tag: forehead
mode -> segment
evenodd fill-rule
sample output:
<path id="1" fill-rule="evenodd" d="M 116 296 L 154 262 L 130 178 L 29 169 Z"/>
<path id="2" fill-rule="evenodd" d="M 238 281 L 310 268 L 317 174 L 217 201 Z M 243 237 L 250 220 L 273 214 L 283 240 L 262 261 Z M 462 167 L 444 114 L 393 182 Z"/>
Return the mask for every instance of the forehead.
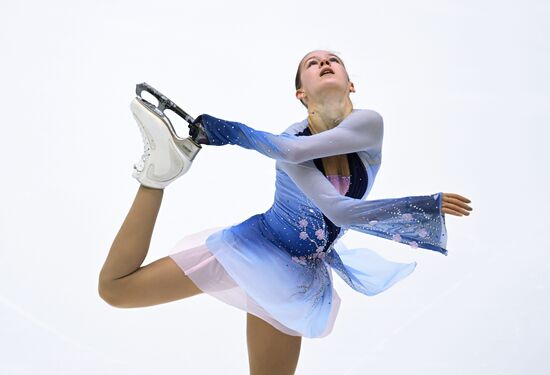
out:
<path id="1" fill-rule="evenodd" d="M 335 56 L 338 57 L 335 53 L 328 51 L 320 50 L 316 50 L 318 51 L 313 51 L 309 53 L 303 58 L 302 63 L 306 62 L 308 59 L 316 57 L 318 58 L 321 57 Z"/>

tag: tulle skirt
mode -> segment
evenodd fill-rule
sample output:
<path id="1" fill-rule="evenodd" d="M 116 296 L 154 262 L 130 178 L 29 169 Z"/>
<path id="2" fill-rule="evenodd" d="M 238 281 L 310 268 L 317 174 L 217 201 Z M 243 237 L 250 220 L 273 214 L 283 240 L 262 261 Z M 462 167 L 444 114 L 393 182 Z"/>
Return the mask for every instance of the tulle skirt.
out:
<path id="1" fill-rule="evenodd" d="M 372 295 L 380 293 L 408 275 L 414 270 L 416 263 L 397 263 L 389 261 L 368 249 L 346 249 L 342 244 L 324 258 L 309 259 L 305 262 L 296 262 L 290 254 L 265 238 L 258 224 L 258 216 L 253 216 L 244 222 L 230 227 L 214 227 L 182 238 L 174 247 L 170 256 L 187 276 L 204 292 L 230 305 L 257 316 L 288 335 L 310 337 L 324 337 L 332 331 L 340 304 L 340 299 L 333 286 L 332 273 L 333 268 L 349 285 L 363 294 Z"/>
<path id="2" fill-rule="evenodd" d="M 268 312 L 257 302 L 231 277 L 206 245 L 206 239 L 211 235 L 224 229 L 222 226 L 205 230 L 182 238 L 173 249 L 174 253 L 169 255 L 198 288 L 221 301 L 254 315 L 269 323 L 280 331 L 292 336 L 302 336 L 302 334 L 282 324 Z M 325 331 L 319 337 L 327 336 L 333 328 L 340 304 L 340 299 L 336 291 L 332 290 L 330 312 Z M 330 277 L 332 282 L 332 276 L 329 272 Z"/>

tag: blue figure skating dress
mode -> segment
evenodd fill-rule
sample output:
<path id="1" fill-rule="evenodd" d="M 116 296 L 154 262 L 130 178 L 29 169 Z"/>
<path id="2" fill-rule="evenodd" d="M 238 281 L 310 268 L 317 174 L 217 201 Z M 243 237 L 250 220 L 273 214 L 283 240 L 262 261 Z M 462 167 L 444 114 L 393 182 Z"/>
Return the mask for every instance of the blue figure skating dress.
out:
<path id="1" fill-rule="evenodd" d="M 308 337 L 322 337 L 331 333 L 341 300 L 333 287 L 332 270 L 354 290 L 369 296 L 378 294 L 413 272 L 417 263 L 399 263 L 390 261 L 366 248 L 347 249 L 339 240 L 349 229 L 401 243 L 411 247 L 431 250 L 447 255 L 445 218 L 441 210 L 442 194 L 373 200 L 366 200 L 380 166 L 383 134 L 383 119 L 376 111 L 356 108 L 335 128 L 311 135 L 307 119 L 292 125 L 279 135 L 257 130 L 238 122 L 226 121 L 204 114 L 197 118 L 204 126 L 210 145 L 219 146 L 230 144 L 253 150 L 276 160 L 276 190 L 273 204 L 266 212 L 254 215 L 242 222 L 228 227 L 213 228 L 182 238 L 170 256 L 201 290 L 227 303 L 261 318 L 286 334 Z M 347 155 L 351 172 L 344 192 L 341 183 L 325 176 L 321 158 L 333 155 Z"/>

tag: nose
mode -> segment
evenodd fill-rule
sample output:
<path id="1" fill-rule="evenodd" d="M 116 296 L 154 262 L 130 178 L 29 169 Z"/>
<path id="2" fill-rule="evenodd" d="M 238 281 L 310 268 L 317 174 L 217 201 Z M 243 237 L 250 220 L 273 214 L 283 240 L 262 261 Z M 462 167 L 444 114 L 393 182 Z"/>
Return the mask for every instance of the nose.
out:
<path id="1" fill-rule="evenodd" d="M 330 66 L 329 60 L 327 58 L 323 58 L 320 63 L 320 67 L 323 67 L 324 63 L 325 64 Z"/>

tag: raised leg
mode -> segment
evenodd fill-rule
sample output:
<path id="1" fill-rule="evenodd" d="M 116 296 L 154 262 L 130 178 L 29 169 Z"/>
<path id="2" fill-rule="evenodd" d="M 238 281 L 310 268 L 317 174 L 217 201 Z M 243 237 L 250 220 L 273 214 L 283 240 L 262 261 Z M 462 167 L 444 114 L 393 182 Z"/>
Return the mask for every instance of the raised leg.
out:
<path id="1" fill-rule="evenodd" d="M 247 339 L 249 359 L 250 375 L 294 375 L 299 358 L 302 336 L 293 336 L 285 334 L 263 320 L 252 314 L 247 314 Z"/>
<path id="2" fill-rule="evenodd" d="M 111 305 L 118 307 L 143 307 L 172 301 L 203 293 L 181 270 L 171 258 L 165 257 L 157 260 L 143 267 L 141 266 L 147 254 L 152 234 L 163 196 L 163 189 L 153 189 L 140 186 L 134 201 L 113 243 L 100 273 L 98 289 L 100 296 Z"/>

